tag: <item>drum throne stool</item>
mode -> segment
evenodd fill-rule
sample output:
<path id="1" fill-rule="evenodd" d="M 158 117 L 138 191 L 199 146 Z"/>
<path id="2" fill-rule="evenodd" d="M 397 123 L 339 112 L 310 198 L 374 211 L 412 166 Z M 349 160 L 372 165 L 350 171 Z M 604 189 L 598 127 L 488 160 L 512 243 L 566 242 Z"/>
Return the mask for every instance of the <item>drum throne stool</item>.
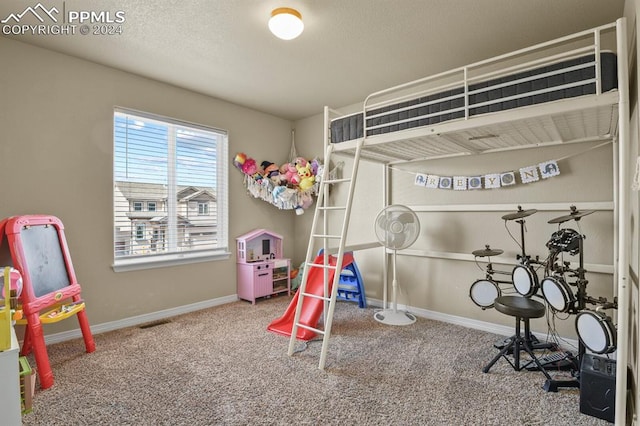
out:
<path id="1" fill-rule="evenodd" d="M 504 357 L 511 366 L 518 372 L 533 362 L 549 381 L 553 380 L 534 353 L 534 345 L 530 331 L 530 319 L 543 317 L 546 313 L 546 309 L 544 304 L 526 297 L 509 295 L 496 298 L 494 302 L 494 308 L 503 314 L 515 317 L 516 321 L 515 330 L 515 334 L 509 338 L 509 343 L 504 346 L 500 351 L 483 369 L 483 373 L 488 373 L 490 369 L 500 358 Z M 523 365 L 520 364 L 520 352 L 523 350 L 532 358 Z M 524 334 L 521 333 L 521 322 L 524 323 Z M 513 356 L 513 362 L 507 355 L 511 353 Z"/>

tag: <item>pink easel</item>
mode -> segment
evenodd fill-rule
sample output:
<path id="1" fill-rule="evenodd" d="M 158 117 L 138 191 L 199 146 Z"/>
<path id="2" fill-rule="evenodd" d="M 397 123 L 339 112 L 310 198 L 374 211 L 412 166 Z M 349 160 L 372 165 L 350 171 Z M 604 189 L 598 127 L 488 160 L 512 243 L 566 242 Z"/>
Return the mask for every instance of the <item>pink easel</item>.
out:
<path id="1" fill-rule="evenodd" d="M 21 351 L 21 355 L 28 355 L 33 349 L 41 388 L 46 389 L 53 385 L 53 376 L 44 339 L 42 324 L 57 322 L 76 314 L 81 329 L 87 353 L 95 351 L 95 345 L 81 296 L 81 288 L 77 281 L 66 241 L 63 223 L 57 217 L 41 215 L 27 215 L 7 218 L 0 222 L 0 262 L 12 261 L 14 267 L 22 274 L 23 290 L 20 298 L 24 319 L 18 322 L 26 325 Z M 11 259 L 7 259 L 7 248 Z"/>

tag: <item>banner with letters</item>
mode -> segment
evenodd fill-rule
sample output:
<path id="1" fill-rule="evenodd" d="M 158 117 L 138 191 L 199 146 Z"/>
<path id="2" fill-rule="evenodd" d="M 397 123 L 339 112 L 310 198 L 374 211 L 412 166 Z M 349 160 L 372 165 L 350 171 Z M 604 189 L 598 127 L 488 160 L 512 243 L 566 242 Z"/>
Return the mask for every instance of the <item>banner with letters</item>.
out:
<path id="1" fill-rule="evenodd" d="M 551 160 L 534 165 L 523 167 L 516 171 L 506 171 L 495 173 L 472 175 L 465 176 L 461 175 L 439 175 L 427 173 L 416 173 L 414 183 L 415 185 L 433 189 L 446 189 L 460 191 L 484 189 L 494 189 L 516 185 L 518 180 L 523 184 L 533 183 L 542 179 L 546 179 L 560 175 L 560 169 L 556 160 Z"/>

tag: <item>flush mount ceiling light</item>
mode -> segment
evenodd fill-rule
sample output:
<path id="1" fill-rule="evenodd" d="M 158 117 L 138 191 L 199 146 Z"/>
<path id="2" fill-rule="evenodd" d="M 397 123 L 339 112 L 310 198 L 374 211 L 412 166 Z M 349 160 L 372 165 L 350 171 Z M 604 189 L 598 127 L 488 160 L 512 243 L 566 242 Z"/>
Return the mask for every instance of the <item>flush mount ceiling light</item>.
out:
<path id="1" fill-rule="evenodd" d="M 271 13 L 271 17 L 268 24 L 270 31 L 277 37 L 284 40 L 290 40 L 294 39 L 300 35 L 304 29 L 304 25 L 301 14 L 297 10 L 290 8 L 276 8 Z"/>

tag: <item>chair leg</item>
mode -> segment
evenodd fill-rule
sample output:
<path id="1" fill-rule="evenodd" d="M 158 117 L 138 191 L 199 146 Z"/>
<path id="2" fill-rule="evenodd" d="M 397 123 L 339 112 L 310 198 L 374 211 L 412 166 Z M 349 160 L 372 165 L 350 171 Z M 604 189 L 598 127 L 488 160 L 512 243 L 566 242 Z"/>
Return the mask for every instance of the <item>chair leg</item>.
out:
<path id="1" fill-rule="evenodd" d="M 516 371 L 520 371 L 527 365 L 533 362 L 537 365 L 540 371 L 544 374 L 547 379 L 551 380 L 551 378 L 536 356 L 533 351 L 534 346 L 531 337 L 529 319 L 524 317 L 524 319 L 516 317 L 515 335 L 511 337 L 509 343 L 503 347 L 500 351 L 482 370 L 484 373 L 488 373 L 491 367 L 502 357 L 506 359 Z M 521 350 L 527 351 L 532 360 L 524 366 L 520 366 L 520 354 Z M 521 333 L 520 321 L 524 322 L 524 337 Z M 511 352 L 513 356 L 513 364 L 507 356 Z"/>
<path id="2" fill-rule="evenodd" d="M 523 341 L 521 334 L 520 322 L 521 318 L 516 318 L 515 334 L 510 339 L 509 343 L 503 347 L 497 355 L 483 368 L 483 372 L 487 373 L 494 364 L 503 356 L 516 371 L 520 371 L 520 352 Z M 514 362 L 512 363 L 507 356 L 511 352 L 514 358 Z"/>
<path id="3" fill-rule="evenodd" d="M 509 344 L 505 345 L 495 357 L 484 367 L 482 371 L 485 373 L 488 373 L 490 369 L 501 357 L 506 356 L 507 353 L 513 348 L 514 348 L 515 341 L 517 340 L 517 336 L 513 335 L 510 339 L 510 340 Z"/>
<path id="4" fill-rule="evenodd" d="M 528 336 L 523 340 L 523 345 L 525 350 L 530 356 L 533 361 L 537 366 L 539 370 L 543 373 L 548 380 L 552 380 L 551 377 L 541 364 L 537 357 L 533 352 L 531 343 Z M 530 335 L 529 327 L 530 329 L 529 320 L 525 319 L 525 337 Z"/>
<path id="5" fill-rule="evenodd" d="M 514 363 L 513 365 L 515 370 L 518 371 L 520 370 L 520 353 L 523 340 L 521 334 L 521 329 L 520 324 L 522 318 L 516 317 L 516 336 L 513 355 L 514 359 Z"/>

